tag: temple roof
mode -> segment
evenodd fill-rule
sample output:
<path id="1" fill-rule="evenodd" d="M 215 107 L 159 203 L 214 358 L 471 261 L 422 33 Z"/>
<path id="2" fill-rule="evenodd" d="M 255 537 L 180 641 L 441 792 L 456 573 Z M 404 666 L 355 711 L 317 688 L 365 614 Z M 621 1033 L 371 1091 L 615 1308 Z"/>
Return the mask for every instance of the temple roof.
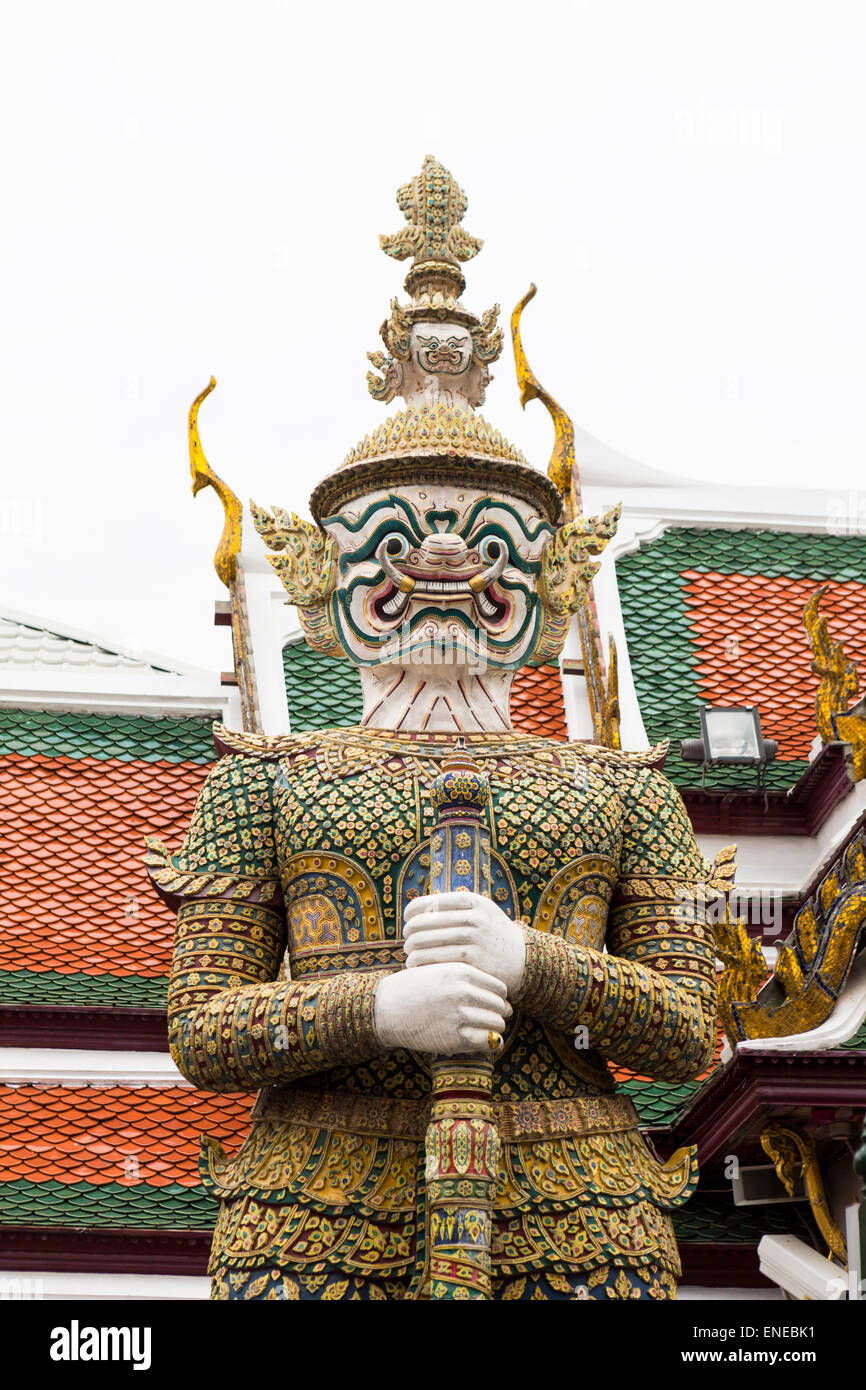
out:
<path id="1" fill-rule="evenodd" d="M 211 1230 L 216 1216 L 216 1204 L 200 1186 L 198 1172 L 199 1135 L 206 1132 L 236 1150 L 247 1130 L 253 1097 L 249 1095 L 215 1095 L 185 1086 L 59 1085 L 0 1085 L 0 1224 L 55 1226 Z"/>
<path id="2" fill-rule="evenodd" d="M 0 940 L 0 1003 L 49 1003 L 164 1007 L 174 922 L 172 915 L 152 893 L 141 864 L 144 834 L 158 830 L 170 840 L 181 839 L 213 753 L 210 721 L 30 711 L 0 710 L 0 816 L 4 823 L 5 870 L 0 881 L 0 907 L 6 924 Z"/>
<path id="3" fill-rule="evenodd" d="M 790 787 L 806 769 L 816 733 L 815 696 L 818 682 L 811 670 L 812 653 L 803 623 L 803 608 L 819 584 L 829 582 L 822 609 L 853 663 L 866 662 L 866 546 L 862 537 L 805 534 L 760 530 L 674 528 L 617 559 L 616 571 L 632 673 L 648 741 L 672 740 L 665 771 L 680 787 L 700 784 L 701 768 L 679 758 L 681 740 L 700 737 L 699 709 L 702 705 L 755 704 L 760 714 L 763 737 L 779 741 L 778 759 L 767 768 L 769 787 Z M 731 768 L 707 772 L 707 782 L 754 783 L 753 770 Z"/>
<path id="4" fill-rule="evenodd" d="M 158 671 L 163 674 L 177 673 L 174 666 L 157 664 L 143 656 L 101 645 L 96 637 L 64 626 L 44 627 L 38 619 L 9 610 L 0 611 L 0 666 L 20 666 L 44 668 L 69 667 L 79 669 Z"/>

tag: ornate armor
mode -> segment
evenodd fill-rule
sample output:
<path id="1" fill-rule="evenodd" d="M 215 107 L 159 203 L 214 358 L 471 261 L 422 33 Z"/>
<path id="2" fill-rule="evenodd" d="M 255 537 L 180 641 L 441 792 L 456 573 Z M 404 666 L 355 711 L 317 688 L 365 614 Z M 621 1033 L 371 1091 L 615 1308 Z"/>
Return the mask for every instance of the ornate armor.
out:
<path id="1" fill-rule="evenodd" d="M 219 1091 L 261 1088 L 249 1137 L 234 1159 L 209 1142 L 203 1154 L 203 1180 L 221 1203 L 210 1268 L 219 1292 L 245 1291 L 265 1275 L 264 1292 L 342 1287 L 368 1297 L 370 1282 L 386 1297 L 421 1294 L 424 1269 L 423 1139 L 430 1108 L 429 1057 L 379 1048 L 373 1026 L 373 996 L 381 974 L 402 967 L 401 908 L 430 882 L 431 781 L 454 739 L 446 735 L 397 735 L 359 728 L 274 738 L 217 732 L 223 753 L 202 790 L 184 847 L 175 855 L 152 853 L 151 872 L 162 896 L 180 908 L 170 993 L 170 1042 L 175 1062 L 198 1085 Z M 495 1071 L 494 1099 L 503 1152 L 495 1211 L 494 1274 L 500 1290 L 557 1277 L 578 1288 L 592 1278 L 613 1292 L 620 1270 L 668 1292 L 680 1269 L 669 1213 L 696 1185 L 695 1153 L 683 1150 L 662 1166 L 641 1137 L 631 1100 L 617 1094 L 606 1060 L 673 1082 L 691 1078 L 710 1062 L 715 1042 L 714 948 L 709 927 L 683 908 L 709 873 L 677 793 L 645 757 L 517 735 L 477 735 L 466 742 L 491 783 L 492 895 L 524 927 L 528 969 Z"/>

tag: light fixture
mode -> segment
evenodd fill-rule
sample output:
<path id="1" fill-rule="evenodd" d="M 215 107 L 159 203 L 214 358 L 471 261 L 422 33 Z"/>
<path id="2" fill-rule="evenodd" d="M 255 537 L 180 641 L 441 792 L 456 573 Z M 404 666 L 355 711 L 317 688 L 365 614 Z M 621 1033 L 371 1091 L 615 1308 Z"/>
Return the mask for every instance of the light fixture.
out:
<path id="1" fill-rule="evenodd" d="M 680 747 L 683 760 L 703 763 L 702 784 L 704 787 L 707 768 L 730 765 L 751 766 L 755 768 L 758 788 L 763 790 L 766 767 L 775 757 L 778 750 L 778 742 L 762 738 L 759 711 L 753 706 L 705 706 L 700 709 L 702 739 L 684 739 Z"/>

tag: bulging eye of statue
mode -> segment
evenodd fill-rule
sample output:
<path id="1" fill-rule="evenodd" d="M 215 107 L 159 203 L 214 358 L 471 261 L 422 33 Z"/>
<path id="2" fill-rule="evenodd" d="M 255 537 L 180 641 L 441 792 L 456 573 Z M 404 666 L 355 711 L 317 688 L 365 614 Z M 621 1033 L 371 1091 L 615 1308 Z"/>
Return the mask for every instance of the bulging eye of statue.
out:
<path id="1" fill-rule="evenodd" d="M 383 543 L 385 552 L 388 558 L 393 562 L 405 559 L 409 552 L 410 546 L 406 537 L 398 533 L 394 533 L 386 538 Z"/>
<path id="2" fill-rule="evenodd" d="M 407 538 L 399 533 L 392 533 L 384 538 L 376 548 L 375 557 L 382 569 L 385 579 L 383 587 L 377 590 L 372 600 L 372 609 L 377 619 L 382 623 L 389 624 L 399 621 L 407 604 L 409 595 L 415 584 L 396 566 L 406 560 L 411 548 Z"/>
<path id="3" fill-rule="evenodd" d="M 488 536 L 483 538 L 477 548 L 482 561 L 486 564 L 490 564 L 500 559 L 504 552 L 507 558 L 507 548 L 501 540 L 494 536 Z"/>

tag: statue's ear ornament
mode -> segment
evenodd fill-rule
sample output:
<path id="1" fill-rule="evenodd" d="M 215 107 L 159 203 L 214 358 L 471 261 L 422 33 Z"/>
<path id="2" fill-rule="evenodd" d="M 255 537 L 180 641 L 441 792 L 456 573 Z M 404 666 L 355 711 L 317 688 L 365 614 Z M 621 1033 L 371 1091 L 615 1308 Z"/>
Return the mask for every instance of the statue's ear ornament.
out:
<path id="1" fill-rule="evenodd" d="M 288 595 L 287 603 L 297 606 L 299 619 L 308 645 L 326 655 L 340 656 L 345 654 L 334 627 L 328 600 L 336 585 L 338 567 L 336 543 L 312 523 L 274 506 L 273 515 L 250 500 L 250 510 L 257 530 L 270 550 L 277 552 L 267 556 Z"/>
<path id="2" fill-rule="evenodd" d="M 559 528 L 546 544 L 542 553 L 538 589 L 542 604 L 552 614 L 562 616 L 578 612 L 586 598 L 589 587 L 600 563 L 591 557 L 599 556 L 615 533 L 621 512 L 621 503 L 596 518 L 579 516 Z"/>
<path id="3" fill-rule="evenodd" d="M 503 330 L 495 325 L 500 311 L 500 305 L 495 303 L 492 308 L 484 312 L 479 324 L 471 330 L 474 360 L 481 365 L 486 366 L 497 360 L 502 351 L 504 340 Z"/>
<path id="4" fill-rule="evenodd" d="M 374 399 L 387 404 L 399 394 L 403 381 L 403 368 L 401 363 L 379 351 L 367 354 L 369 362 L 383 375 L 378 376 L 372 371 L 368 372 L 366 378 L 369 392 Z"/>
<path id="5" fill-rule="evenodd" d="M 391 303 L 391 315 L 381 324 L 380 335 L 388 352 L 388 356 L 379 351 L 367 354 L 368 359 L 383 376 L 378 376 L 373 372 L 367 372 L 368 390 L 374 399 L 387 404 L 399 394 L 403 383 L 403 363 L 409 359 L 412 318 L 395 297 Z"/>
<path id="6" fill-rule="evenodd" d="M 278 553 L 267 556 L 288 595 L 288 601 L 301 609 L 323 604 L 334 590 L 337 574 L 336 542 L 312 523 L 277 507 L 273 507 L 273 515 L 250 500 L 250 510 L 257 530 L 270 550 Z"/>
<path id="7" fill-rule="evenodd" d="M 411 316 L 399 303 L 395 297 L 391 302 L 391 313 L 389 318 L 384 321 L 380 329 L 380 335 L 389 353 L 399 362 L 409 359 L 412 322 Z"/>

